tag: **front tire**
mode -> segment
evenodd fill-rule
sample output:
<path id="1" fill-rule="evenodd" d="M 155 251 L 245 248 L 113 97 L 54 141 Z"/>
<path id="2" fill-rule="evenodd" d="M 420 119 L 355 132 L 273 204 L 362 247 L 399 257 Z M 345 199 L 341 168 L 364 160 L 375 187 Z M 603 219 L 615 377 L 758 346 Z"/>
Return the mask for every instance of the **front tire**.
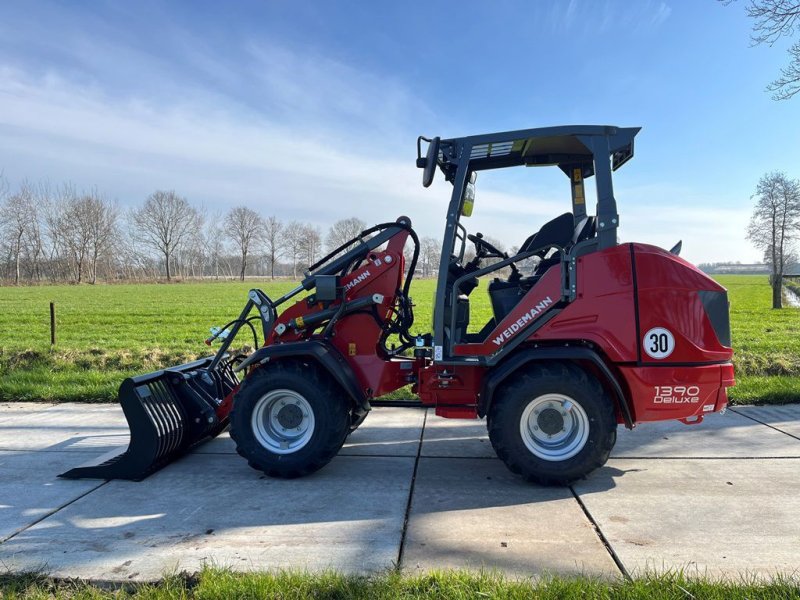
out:
<path id="1" fill-rule="evenodd" d="M 546 485 L 567 485 L 605 464 L 616 441 L 616 419 L 612 402 L 596 378 L 577 366 L 565 363 L 548 363 L 533 366 L 516 375 L 498 391 L 488 415 L 488 431 L 491 442 L 497 454 L 512 472 L 519 474 L 527 480 Z"/>
<path id="2" fill-rule="evenodd" d="M 349 431 L 351 419 L 349 401 L 341 389 L 313 364 L 294 362 L 267 363 L 247 376 L 235 396 L 231 416 L 231 436 L 236 444 L 237 452 L 248 461 L 250 466 L 272 477 L 294 478 L 310 474 L 325 466 L 339 451 Z"/>

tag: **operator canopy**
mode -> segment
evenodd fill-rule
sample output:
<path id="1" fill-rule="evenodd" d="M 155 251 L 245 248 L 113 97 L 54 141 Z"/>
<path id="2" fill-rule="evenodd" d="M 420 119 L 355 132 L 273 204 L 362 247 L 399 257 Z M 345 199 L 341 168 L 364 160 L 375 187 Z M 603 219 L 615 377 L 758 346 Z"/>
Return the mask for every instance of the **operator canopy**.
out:
<path id="1" fill-rule="evenodd" d="M 594 157 L 604 152 L 610 153 L 612 170 L 616 170 L 634 156 L 634 137 L 640 131 L 638 127 L 622 128 L 611 126 L 558 126 L 446 139 L 420 137 L 417 144 L 418 150 L 417 166 L 424 169 L 423 184 L 427 188 L 432 181 L 437 163 L 443 171 L 447 180 L 452 182 L 459 164 L 467 162 L 470 170 L 474 171 L 523 165 L 530 166 L 558 165 L 569 176 L 569 169 L 581 166 L 584 178 L 594 174 Z M 423 158 L 421 154 L 421 141 L 429 142 L 427 156 Z"/>

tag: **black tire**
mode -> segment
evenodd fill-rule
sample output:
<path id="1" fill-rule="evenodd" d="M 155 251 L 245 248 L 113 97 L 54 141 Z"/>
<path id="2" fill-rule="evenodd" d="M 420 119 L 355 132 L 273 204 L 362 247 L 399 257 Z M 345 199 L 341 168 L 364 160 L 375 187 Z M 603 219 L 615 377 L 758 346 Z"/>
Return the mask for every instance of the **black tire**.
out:
<path id="1" fill-rule="evenodd" d="M 497 391 L 487 418 L 488 433 L 495 451 L 511 471 L 530 481 L 545 485 L 567 485 L 605 464 L 616 441 L 616 418 L 612 402 L 597 379 L 576 365 L 569 363 L 541 363 L 527 368 L 514 376 Z M 580 408 L 569 408 L 554 395 L 565 397 Z M 549 432 L 558 442 L 553 449 L 546 446 Z M 523 417 L 527 426 L 527 443 L 523 436 Z M 529 445 L 541 454 L 552 453 L 549 457 L 537 456 Z M 563 437 L 563 444 L 558 438 Z"/>
<path id="2" fill-rule="evenodd" d="M 251 373 L 244 381 L 234 398 L 231 414 L 231 436 L 236 444 L 237 452 L 248 461 L 250 466 L 272 477 L 295 478 L 315 472 L 332 460 L 344 443 L 351 424 L 350 402 L 340 387 L 315 365 L 292 361 L 285 361 L 267 364 Z M 289 442 L 284 449 L 267 445 L 271 442 L 280 442 L 281 433 L 270 428 L 269 423 L 277 423 L 280 428 L 290 418 L 301 419 L 300 423 L 293 421 L 297 425 L 307 424 L 296 451 L 289 447 Z M 304 399 L 305 403 L 286 418 L 277 405 L 283 397 Z M 309 419 L 304 407 L 309 407 L 313 420 Z M 267 417 L 276 413 L 278 421 L 272 421 Z M 308 423 L 313 424 L 307 438 Z M 300 400 L 290 400 L 290 404 Z M 270 405 L 275 407 L 270 413 Z M 270 395 L 274 399 L 269 403 Z"/>

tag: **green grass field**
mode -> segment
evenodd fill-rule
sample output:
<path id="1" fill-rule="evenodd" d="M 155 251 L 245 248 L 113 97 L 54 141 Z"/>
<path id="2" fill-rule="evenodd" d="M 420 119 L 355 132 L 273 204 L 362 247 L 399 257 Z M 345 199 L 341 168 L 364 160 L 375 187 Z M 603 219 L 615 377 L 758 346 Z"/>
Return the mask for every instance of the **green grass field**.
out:
<path id="1" fill-rule="evenodd" d="M 204 342 L 211 326 L 222 325 L 237 316 L 251 287 L 260 286 L 273 298 L 294 287 L 291 282 L 217 282 L 211 283 L 75 286 L 0 287 L 0 400 L 113 401 L 122 378 L 172 365 L 210 353 Z M 739 403 L 796 401 L 800 394 L 800 309 L 770 310 L 770 290 L 765 276 L 722 276 L 718 280 L 730 290 L 732 324 L 738 385 L 730 392 L 732 400 Z M 430 331 L 435 281 L 417 281 L 412 288 L 418 332 Z M 487 293 L 478 288 L 472 295 L 472 330 L 477 330 L 491 317 Z M 56 302 L 58 338 L 55 350 L 49 347 L 49 301 Z"/>
<path id="2" fill-rule="evenodd" d="M 63 600 L 147 599 L 152 600 L 211 600 L 237 598 L 257 600 L 262 598 L 331 600 L 360 599 L 366 600 L 397 599 L 471 600 L 475 598 L 518 600 L 679 600 L 694 599 L 715 600 L 800 600 L 800 589 L 795 582 L 779 579 L 771 583 L 751 581 L 747 576 L 736 582 L 715 582 L 699 579 L 691 579 L 675 574 L 615 582 L 586 578 L 545 577 L 535 580 L 511 580 L 495 574 L 452 571 L 413 577 L 403 576 L 396 572 L 370 577 L 345 576 L 333 573 L 314 575 L 288 572 L 239 574 L 217 569 L 209 569 L 192 578 L 170 577 L 157 584 L 133 585 L 114 590 L 92 586 L 81 582 L 54 582 L 34 576 L 0 576 L 0 597 L 9 599 L 40 600 L 53 598 Z"/>

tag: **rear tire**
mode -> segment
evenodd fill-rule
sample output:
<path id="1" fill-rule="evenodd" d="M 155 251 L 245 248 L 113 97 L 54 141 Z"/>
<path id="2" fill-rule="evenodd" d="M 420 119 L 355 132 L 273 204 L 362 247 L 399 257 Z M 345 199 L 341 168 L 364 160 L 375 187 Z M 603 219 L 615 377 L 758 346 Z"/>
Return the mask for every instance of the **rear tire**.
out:
<path id="1" fill-rule="evenodd" d="M 294 478 L 310 474 L 325 466 L 339 451 L 349 431 L 351 420 L 349 400 L 340 388 L 313 364 L 304 364 L 297 362 L 276 362 L 260 367 L 246 378 L 234 398 L 231 416 L 231 436 L 236 444 L 237 452 L 248 461 L 250 466 L 272 477 Z"/>
<path id="2" fill-rule="evenodd" d="M 497 454 L 512 472 L 519 474 L 527 480 L 545 485 L 566 485 L 605 464 L 616 441 L 616 419 L 612 402 L 597 379 L 575 365 L 566 363 L 547 363 L 533 366 L 515 376 L 498 391 L 489 412 L 487 426 L 490 439 Z"/>

